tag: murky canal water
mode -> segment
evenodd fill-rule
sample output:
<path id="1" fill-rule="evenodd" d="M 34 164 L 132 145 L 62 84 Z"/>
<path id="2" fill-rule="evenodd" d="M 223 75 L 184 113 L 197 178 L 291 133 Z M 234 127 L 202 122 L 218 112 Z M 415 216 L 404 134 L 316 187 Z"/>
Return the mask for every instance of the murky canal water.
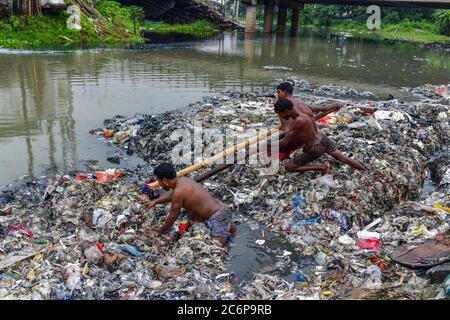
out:
<path id="1" fill-rule="evenodd" d="M 350 38 L 345 40 L 331 35 L 314 33 L 302 33 L 299 39 L 257 37 L 245 39 L 242 33 L 224 33 L 211 39 L 193 42 L 171 43 L 151 43 L 134 49 L 94 50 L 39 52 L 0 50 L 0 185 L 10 183 L 24 176 L 39 177 L 45 168 L 53 168 L 61 173 L 75 167 L 82 167 L 81 160 L 98 159 L 107 167 L 121 167 L 141 162 L 134 157 L 118 165 L 108 163 L 105 159 L 115 152 L 88 133 L 89 129 L 100 127 L 104 119 L 119 114 L 130 117 L 135 113 L 157 113 L 182 107 L 199 100 L 205 95 L 216 94 L 224 90 L 273 89 L 273 79 L 287 75 L 299 75 L 315 83 L 351 86 L 363 90 L 371 90 L 384 99 L 390 94 L 400 98 L 399 87 L 414 86 L 426 83 L 438 84 L 450 82 L 450 53 L 424 49 L 408 45 L 367 42 Z M 264 67 L 269 65 L 284 66 L 290 70 L 269 70 Z"/>

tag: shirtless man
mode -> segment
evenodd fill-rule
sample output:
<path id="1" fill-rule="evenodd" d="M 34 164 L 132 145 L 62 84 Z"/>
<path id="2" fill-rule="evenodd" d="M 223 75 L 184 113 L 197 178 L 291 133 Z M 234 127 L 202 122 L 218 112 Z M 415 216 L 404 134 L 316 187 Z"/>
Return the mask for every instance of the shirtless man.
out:
<path id="1" fill-rule="evenodd" d="M 279 148 L 285 148 L 291 141 L 300 140 L 305 144 L 303 153 L 295 157 L 287 162 L 285 167 L 288 172 L 300 172 L 314 170 L 320 170 L 325 174 L 331 170 L 331 166 L 328 163 L 322 166 L 306 165 L 327 153 L 336 159 L 353 167 L 359 170 L 365 170 L 364 166 L 359 162 L 349 158 L 340 152 L 337 148 L 336 144 L 320 132 L 311 117 L 294 109 L 293 103 L 287 99 L 279 99 L 275 104 L 275 111 L 279 117 L 285 120 L 292 120 L 292 125 L 289 130 L 280 135 Z"/>
<path id="2" fill-rule="evenodd" d="M 292 102 L 297 113 L 303 113 L 311 117 L 313 117 L 315 113 L 320 112 L 327 111 L 334 108 L 338 109 L 343 105 L 339 102 L 322 105 L 311 105 L 304 102 L 299 99 L 293 97 L 293 86 L 288 82 L 283 82 L 278 85 L 277 90 L 277 94 L 279 99 L 287 99 Z M 296 139 L 291 141 L 282 148 L 280 147 L 279 157 L 281 161 L 282 160 L 289 158 L 290 154 L 303 146 L 303 141 Z M 292 128 L 294 120 L 290 119 L 287 120 L 279 117 L 281 124 L 281 130 L 286 132 Z M 268 150 L 269 155 L 271 150 Z"/>
<path id="3" fill-rule="evenodd" d="M 169 230 L 180 214 L 182 208 L 184 208 L 200 222 L 206 222 L 207 226 L 211 229 L 212 235 L 215 240 L 219 241 L 222 246 L 225 246 L 227 238 L 230 234 L 235 234 L 237 230 L 236 226 L 232 221 L 232 215 L 230 209 L 220 201 L 214 198 L 199 184 L 193 180 L 185 177 L 177 177 L 175 169 L 171 164 L 163 163 L 155 168 L 154 173 L 160 186 L 169 191 L 163 195 L 145 205 L 146 208 L 151 208 L 157 204 L 171 202 L 171 207 L 167 218 L 164 224 L 158 231 L 159 235 L 163 234 Z"/>
<path id="4" fill-rule="evenodd" d="M 283 82 L 278 85 L 277 90 L 277 94 L 279 99 L 286 99 L 290 100 L 293 104 L 294 108 L 297 112 L 301 112 L 313 117 L 315 113 L 327 111 L 336 108 L 338 109 L 342 107 L 342 103 L 338 102 L 320 105 L 312 105 L 308 104 L 301 100 L 293 97 L 293 86 L 288 82 Z M 291 119 L 287 120 L 283 119 L 279 116 L 283 131 L 284 130 L 289 130 L 293 122 Z"/>

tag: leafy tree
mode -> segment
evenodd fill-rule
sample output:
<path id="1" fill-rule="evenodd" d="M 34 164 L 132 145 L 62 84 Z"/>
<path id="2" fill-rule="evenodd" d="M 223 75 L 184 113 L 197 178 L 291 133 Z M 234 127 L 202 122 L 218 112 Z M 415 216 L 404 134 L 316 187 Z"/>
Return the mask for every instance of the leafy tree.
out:
<path id="1" fill-rule="evenodd" d="M 441 9 L 443 10 L 436 10 L 434 14 L 433 15 L 438 32 L 444 35 L 450 36 L 450 10 L 445 10 Z"/>

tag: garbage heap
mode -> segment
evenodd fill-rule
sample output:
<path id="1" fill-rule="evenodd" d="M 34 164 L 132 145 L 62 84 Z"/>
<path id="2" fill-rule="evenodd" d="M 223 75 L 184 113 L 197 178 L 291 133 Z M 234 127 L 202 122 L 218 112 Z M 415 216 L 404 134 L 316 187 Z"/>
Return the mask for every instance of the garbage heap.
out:
<path id="1" fill-rule="evenodd" d="M 202 298 L 212 299 L 226 298 L 228 279 L 224 256 L 226 252 L 214 242 L 204 224 L 196 224 L 175 244 L 171 237 L 165 238 L 146 237 L 147 230 L 164 221 L 168 208 L 155 209 L 151 214 L 141 209 L 139 186 L 130 179 L 131 173 L 124 172 L 124 176 L 100 185 L 95 178 L 87 177 L 80 181 L 68 176 L 58 176 L 48 186 L 39 202 L 23 202 L 20 195 L 4 208 L 0 220 L 2 226 L 0 237 L 2 242 L 0 260 L 0 298 L 7 299 L 157 299 Z"/>
<path id="2" fill-rule="evenodd" d="M 334 167 L 330 173 L 322 177 L 319 173 L 291 174 L 282 170 L 273 176 L 261 175 L 261 164 L 239 164 L 207 180 L 204 184 L 213 194 L 242 215 L 251 216 L 290 242 L 301 255 L 313 257 L 315 268 L 310 272 L 296 276 L 292 283 L 272 273 L 255 270 L 254 280 L 239 282 L 227 268 L 227 253 L 214 242 L 204 224 L 195 224 L 177 241 L 173 241 L 177 228 L 176 224 L 166 237 L 151 237 L 147 231 L 162 226 L 168 211 L 168 205 L 145 210 L 141 205 L 149 200 L 141 191 L 141 183 L 152 174 L 139 169 L 122 172 L 104 181 L 94 174 L 58 176 L 42 191 L 10 194 L 7 203 L 2 206 L 0 218 L 0 298 L 71 299 L 340 299 L 434 298 L 441 297 L 442 271 L 427 273 L 403 267 L 393 261 L 390 254 L 400 246 L 421 244 L 424 240 L 448 236 L 449 225 L 448 150 L 450 132 L 448 100 L 441 92 L 439 100 L 427 98 L 416 102 L 358 100 L 360 95 L 348 101 L 342 109 L 319 122 L 320 131 L 338 143 L 340 151 L 365 164 L 367 171 L 359 172 L 326 156 L 316 162 L 330 161 Z M 115 118 L 105 121 L 105 127 L 92 131 L 107 141 L 139 155 L 152 164 L 171 160 L 171 152 L 182 137 L 172 140 L 171 134 L 180 128 L 193 133 L 197 126 L 244 133 L 256 129 L 264 130 L 279 123 L 273 111 L 273 99 L 251 93 L 227 93 L 218 97 L 208 98 L 184 111 L 152 116 L 137 116 L 130 119 Z M 422 184 L 430 169 L 436 188 L 426 198 L 420 198 Z M 369 105 L 378 109 L 369 116 L 363 109 Z M 317 101 L 313 96 L 301 96 L 308 102 Z M 202 145 L 210 147 L 211 141 L 205 139 Z"/>
<path id="3" fill-rule="evenodd" d="M 351 98 L 341 110 L 318 123 L 321 131 L 337 143 L 341 151 L 364 164 L 368 170 L 360 172 L 325 156 L 315 163 L 332 162 L 333 171 L 324 177 L 316 173 L 292 174 L 281 169 L 279 174 L 269 178 L 259 173 L 260 165 L 238 165 L 209 179 L 204 185 L 216 196 L 242 214 L 251 216 L 289 240 L 302 254 L 313 257 L 318 265 L 315 273 L 295 285 L 271 274 L 256 274 L 254 282 L 242 288 L 241 295 L 248 298 L 418 298 L 431 298 L 437 296 L 440 284 L 431 283 L 429 277 L 393 262 L 389 255 L 402 244 L 417 244 L 448 232 L 448 214 L 449 202 L 448 185 L 444 177 L 448 176 L 449 116 L 449 97 L 447 87 L 433 87 L 405 88 L 405 92 L 412 92 L 414 101 L 405 102 L 394 99 L 387 101 L 357 100 L 374 94 L 333 86 L 314 86 L 302 79 L 288 78 L 300 91 L 335 97 L 344 96 Z M 118 141 L 130 154 L 135 152 L 151 163 L 170 161 L 170 153 L 179 141 L 169 138 L 176 129 L 189 129 L 193 135 L 194 127 L 201 123 L 202 128 L 214 128 L 224 132 L 229 128 L 243 133 L 253 129 L 269 128 L 277 124 L 276 116 L 273 112 L 273 99 L 250 93 L 228 93 L 222 96 L 206 99 L 203 104 L 192 106 L 189 111 L 118 121 L 111 120 L 108 127 L 120 135 L 126 130 L 126 139 Z M 420 198 L 423 183 L 430 169 L 437 190 L 425 199 Z M 294 221 L 292 204 L 297 195 L 302 201 L 302 222 Z M 302 100 L 313 102 L 317 97 L 301 95 Z M 363 111 L 366 107 L 378 109 L 370 115 Z M 203 141 L 204 147 L 211 143 Z M 303 225 L 309 221 L 318 221 Z"/>

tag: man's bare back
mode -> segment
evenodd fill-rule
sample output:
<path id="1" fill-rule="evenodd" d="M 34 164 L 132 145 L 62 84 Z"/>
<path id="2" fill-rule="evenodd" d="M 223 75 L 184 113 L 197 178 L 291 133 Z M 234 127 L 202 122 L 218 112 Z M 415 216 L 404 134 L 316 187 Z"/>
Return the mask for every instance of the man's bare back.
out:
<path id="1" fill-rule="evenodd" d="M 184 208 L 198 220 L 203 221 L 207 220 L 216 212 L 225 206 L 222 202 L 214 198 L 199 184 L 193 180 L 185 177 L 180 177 L 174 190 L 173 191 L 172 198 L 179 198 L 182 203 L 182 207 Z"/>
<path id="2" fill-rule="evenodd" d="M 305 145 L 307 147 L 318 144 L 321 140 L 322 136 L 311 117 L 303 113 L 298 113 L 298 115 L 295 119 L 291 117 L 291 126 L 283 138 L 280 142 L 280 149 L 287 145 L 291 144 L 291 141 L 302 141 Z"/>
<path id="3" fill-rule="evenodd" d="M 308 104 L 305 103 L 300 100 L 290 96 L 291 97 L 287 97 L 293 104 L 295 109 L 298 113 L 302 113 L 311 117 L 315 116 Z M 280 117 L 279 117 L 282 127 L 283 130 L 286 131 L 290 130 L 292 128 L 294 124 L 293 125 L 294 120 L 292 119 L 287 119 L 287 120 Z"/>
<path id="4" fill-rule="evenodd" d="M 227 237 L 231 234 L 235 234 L 237 229 L 236 225 L 232 221 L 232 211 L 220 201 L 211 196 L 205 188 L 193 180 L 185 177 L 178 177 L 173 165 L 164 162 L 155 168 L 154 173 L 160 186 L 169 191 L 168 192 L 144 205 L 144 208 L 151 208 L 157 204 L 161 204 L 171 202 L 170 210 L 166 220 L 162 227 L 156 233 L 161 235 L 168 231 L 179 216 L 183 208 L 187 210 L 197 221 L 204 222 L 211 230 L 211 234 L 214 239 L 220 242 L 221 246 L 225 246 Z"/>

